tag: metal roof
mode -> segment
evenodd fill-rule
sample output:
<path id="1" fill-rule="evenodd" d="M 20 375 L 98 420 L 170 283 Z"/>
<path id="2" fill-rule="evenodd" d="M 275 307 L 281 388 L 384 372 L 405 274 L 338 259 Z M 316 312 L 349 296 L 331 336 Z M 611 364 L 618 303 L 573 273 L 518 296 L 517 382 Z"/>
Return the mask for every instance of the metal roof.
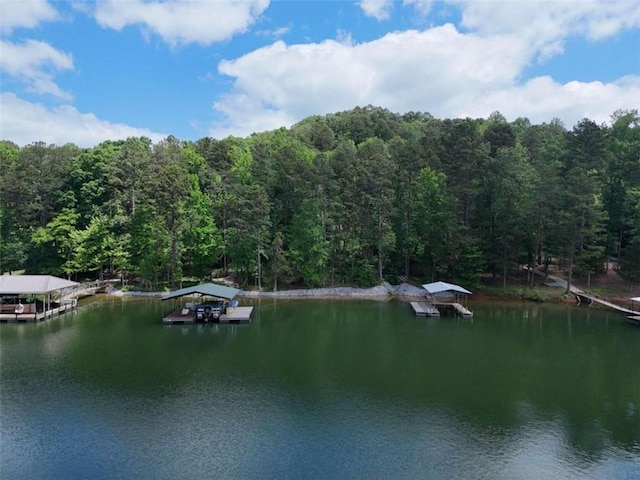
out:
<path id="1" fill-rule="evenodd" d="M 467 294 L 471 294 L 471 292 L 458 285 L 446 283 L 446 282 L 440 281 L 422 285 L 427 291 L 428 293 L 433 294 L 444 292 L 452 291 Z"/>
<path id="2" fill-rule="evenodd" d="M 162 300 L 166 300 L 194 294 L 198 294 L 228 299 L 234 298 L 240 291 L 239 289 L 211 283 L 205 283 L 207 284 L 202 284 L 177 290 L 166 294 L 162 296 Z"/>
<path id="3" fill-rule="evenodd" d="M 77 287 L 78 283 L 61 278 L 49 275 L 13 275 L 5 274 L 0 276 L 0 295 L 43 294 L 72 287 Z"/>

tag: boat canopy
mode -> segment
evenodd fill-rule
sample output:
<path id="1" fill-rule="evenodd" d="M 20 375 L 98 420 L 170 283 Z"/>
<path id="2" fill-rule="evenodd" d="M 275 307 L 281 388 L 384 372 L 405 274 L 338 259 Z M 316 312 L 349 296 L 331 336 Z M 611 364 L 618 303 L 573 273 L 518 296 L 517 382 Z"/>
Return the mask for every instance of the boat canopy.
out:
<path id="1" fill-rule="evenodd" d="M 455 292 L 467 294 L 473 293 L 460 286 L 440 281 L 422 285 L 424 289 L 425 288 L 429 294 L 436 294 L 446 292 Z"/>
<path id="2" fill-rule="evenodd" d="M 207 284 L 202 284 L 177 290 L 163 295 L 161 300 L 165 300 L 196 294 L 216 297 L 226 299 L 232 299 L 241 291 L 238 289 L 212 283 L 205 283 Z"/>

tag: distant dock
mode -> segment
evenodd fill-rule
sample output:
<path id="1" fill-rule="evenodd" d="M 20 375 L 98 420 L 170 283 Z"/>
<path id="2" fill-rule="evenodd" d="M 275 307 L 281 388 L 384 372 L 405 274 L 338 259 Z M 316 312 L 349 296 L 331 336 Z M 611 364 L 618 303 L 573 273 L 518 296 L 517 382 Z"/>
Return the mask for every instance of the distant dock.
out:
<path id="1" fill-rule="evenodd" d="M 463 300 L 472 293 L 461 286 L 445 282 L 439 281 L 423 285 L 423 287 L 426 291 L 426 299 L 429 301 L 414 302 L 410 302 L 412 309 L 417 316 L 427 316 L 434 317 L 439 316 L 444 311 L 449 311 L 464 318 L 469 318 L 473 317 L 473 312 L 463 305 Z"/>

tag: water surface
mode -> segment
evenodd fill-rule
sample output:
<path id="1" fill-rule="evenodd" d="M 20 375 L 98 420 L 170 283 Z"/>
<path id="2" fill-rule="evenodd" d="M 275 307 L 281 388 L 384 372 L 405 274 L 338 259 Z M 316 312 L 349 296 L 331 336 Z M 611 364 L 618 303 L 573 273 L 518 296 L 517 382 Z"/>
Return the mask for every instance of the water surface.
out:
<path id="1" fill-rule="evenodd" d="M 473 322 L 454 318 L 427 319 L 414 317 L 405 302 L 261 300 L 251 326 L 162 326 L 163 305 L 158 301 L 108 298 L 73 314 L 37 324 L 0 325 L 0 478 L 362 478 L 507 479 L 555 478 L 640 479 L 640 329 L 627 325 L 619 314 L 594 309 L 532 304 L 472 304 Z"/>

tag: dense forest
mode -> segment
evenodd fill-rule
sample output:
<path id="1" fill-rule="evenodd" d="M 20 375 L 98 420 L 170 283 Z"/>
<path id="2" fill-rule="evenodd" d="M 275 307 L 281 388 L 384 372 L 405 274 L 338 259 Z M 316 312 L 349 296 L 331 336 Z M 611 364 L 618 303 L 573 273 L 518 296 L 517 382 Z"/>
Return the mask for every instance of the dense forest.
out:
<path id="1" fill-rule="evenodd" d="M 192 142 L 169 137 L 155 144 L 147 138 L 107 141 L 87 150 L 71 144 L 60 146 L 37 143 L 20 147 L 8 141 L 0 142 L 0 270 L 58 274 L 77 279 L 123 273 L 152 287 L 180 285 L 182 281 L 232 274 L 241 286 L 276 289 L 285 285 L 370 285 L 403 277 L 422 281 L 449 280 L 474 288 L 483 276 L 503 285 L 524 266 L 546 267 L 552 261 L 570 277 L 588 279 L 614 261 L 619 273 L 630 281 L 640 282 L 640 117 L 636 110 L 616 111 L 606 126 L 584 119 L 569 130 L 558 120 L 533 126 L 525 117 L 510 123 L 498 112 L 485 119 L 437 119 L 425 113 L 395 114 L 385 109 L 370 106 L 330 115 L 309 117 L 290 128 L 254 134 L 247 138 L 203 139 Z"/>

